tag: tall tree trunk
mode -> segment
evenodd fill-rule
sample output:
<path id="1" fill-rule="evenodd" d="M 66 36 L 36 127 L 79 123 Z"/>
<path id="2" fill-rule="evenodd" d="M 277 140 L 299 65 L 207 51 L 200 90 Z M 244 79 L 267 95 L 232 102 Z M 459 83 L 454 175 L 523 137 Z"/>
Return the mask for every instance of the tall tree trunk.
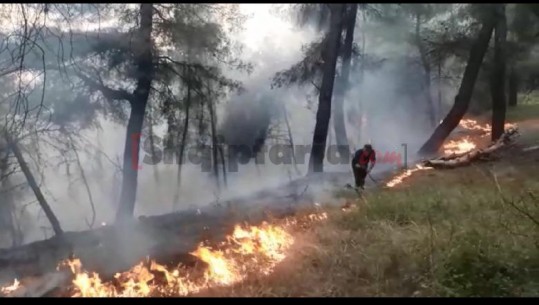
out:
<path id="1" fill-rule="evenodd" d="M 319 172 L 323 172 L 323 166 L 329 123 L 331 115 L 331 105 L 335 75 L 338 50 L 342 24 L 342 18 L 345 6 L 344 4 L 329 4 L 331 9 L 330 28 L 328 43 L 327 58 L 324 63 L 323 76 L 319 97 L 319 103 L 316 118 L 316 122 L 313 137 L 313 143 L 309 163 L 309 169 L 308 173 Z"/>
<path id="2" fill-rule="evenodd" d="M 352 4 L 348 4 L 348 9 L 345 14 L 346 30 L 346 34 L 343 48 L 343 60 L 341 74 L 338 81 L 335 85 L 336 92 L 335 96 L 334 113 L 333 120 L 336 139 L 336 143 L 338 146 L 338 151 L 341 156 L 348 156 L 350 152 L 348 147 L 349 143 L 348 142 L 343 109 L 345 96 L 349 87 L 349 80 L 351 59 L 354 35 L 358 6 L 357 2 Z"/>
<path id="3" fill-rule="evenodd" d="M 25 177 L 30 187 L 34 193 L 38 202 L 40 206 L 43 210 L 47 218 L 51 224 L 56 236 L 62 236 L 63 231 L 57 218 L 47 202 L 38 185 L 34 177 L 25 161 L 23 156 L 16 142 L 12 140 L 10 136 L 6 134 L 6 139 L 9 147 L 14 154 Z"/>
<path id="4" fill-rule="evenodd" d="M 89 201 L 92 212 L 92 217 L 90 222 L 85 219 L 87 225 L 91 230 L 95 224 L 96 216 L 96 212 L 95 205 L 92 194 L 87 177 L 81 162 L 77 149 L 71 136 L 67 131 L 62 129 L 62 131 L 69 141 L 71 150 L 72 150 L 80 172 L 81 178 L 85 187 L 86 191 Z"/>
<path id="5" fill-rule="evenodd" d="M 441 56 L 439 56 L 437 65 L 438 83 L 437 81 L 438 98 L 438 102 L 436 122 L 438 125 L 439 119 L 440 121 L 443 113 L 442 104 L 443 104 L 442 97 L 442 60 Z"/>
<path id="6" fill-rule="evenodd" d="M 492 34 L 495 23 L 494 18 L 486 18 L 482 26 L 478 36 L 471 48 L 470 53 L 458 93 L 455 98 L 454 105 L 444 119 L 431 136 L 421 148 L 418 153 L 421 155 L 427 155 L 436 153 L 447 137 L 459 123 L 462 118 L 468 109 L 477 77 Z"/>
<path id="7" fill-rule="evenodd" d="M 176 141 L 178 137 L 178 127 L 176 115 L 176 111 L 175 107 L 171 101 L 168 100 L 164 102 L 164 112 L 166 113 L 167 123 L 167 131 L 165 143 L 165 149 L 169 151 L 176 151 L 177 148 Z"/>
<path id="8" fill-rule="evenodd" d="M 149 126 L 148 125 L 149 131 L 149 137 L 151 148 L 152 157 L 156 155 L 155 149 L 155 145 L 154 147 L 155 141 L 153 131 L 153 112 L 151 108 L 150 109 L 149 118 L 148 122 Z M 159 175 L 157 166 L 153 166 L 154 178 L 157 183 L 159 183 Z"/>
<path id="9" fill-rule="evenodd" d="M 427 57 L 427 52 L 422 42 L 420 29 L 421 25 L 421 14 L 417 12 L 416 16 L 415 35 L 416 42 L 420 55 L 421 61 L 424 71 L 424 76 L 425 94 L 430 123 L 433 128 L 437 125 L 436 120 L 436 113 L 435 109 L 434 102 L 431 95 L 431 67 Z"/>
<path id="10" fill-rule="evenodd" d="M 514 66 L 510 69 L 508 84 L 508 104 L 510 107 L 514 107 L 517 105 L 518 101 L 518 82 L 519 82 L 517 73 Z"/>
<path id="11" fill-rule="evenodd" d="M 135 54 L 137 54 L 136 62 L 137 84 L 130 102 L 131 106 L 131 111 L 128 124 L 127 129 L 123 160 L 123 177 L 119 208 L 116 215 L 116 221 L 121 221 L 129 219 L 133 217 L 136 199 L 138 172 L 139 169 L 138 164 L 140 145 L 140 137 L 143 125 L 145 111 L 149 96 L 153 77 L 153 70 L 152 41 L 151 37 L 153 24 L 152 22 L 153 8 L 153 4 L 149 3 L 142 3 L 140 6 L 140 25 L 139 29 L 140 43 L 137 47 Z"/>
<path id="12" fill-rule="evenodd" d="M 218 160 L 218 150 L 217 146 L 218 146 L 216 130 L 216 124 L 215 119 L 216 121 L 214 110 L 214 104 L 210 97 L 208 101 L 208 106 L 210 117 L 211 136 L 212 142 L 212 168 L 213 168 L 216 185 L 218 190 L 220 189 L 219 175 Z"/>
<path id="13" fill-rule="evenodd" d="M 295 154 L 295 148 L 292 134 L 290 124 L 288 119 L 288 115 L 287 111 L 286 106 L 283 102 L 282 104 L 282 109 L 288 136 L 289 144 L 291 149 L 292 155 L 293 166 L 295 171 L 297 175 L 300 175 L 301 173 L 298 168 L 297 161 Z"/>
<path id="14" fill-rule="evenodd" d="M 131 103 L 131 107 L 132 107 L 127 127 L 126 138 L 124 149 L 122 172 L 122 185 L 120 203 L 116 216 L 116 221 L 120 221 L 128 219 L 133 216 L 136 199 L 137 184 L 139 167 L 140 138 L 143 125 L 146 102 L 142 103 Z"/>
<path id="15" fill-rule="evenodd" d="M 497 21 L 495 28 L 494 62 L 493 72 L 491 79 L 492 109 L 492 125 L 491 140 L 496 141 L 504 132 L 504 127 L 506 111 L 506 97 L 505 90 L 506 68 L 505 47 L 507 32 L 507 28 L 505 12 L 505 4 L 495 4 L 495 18 Z"/>
<path id="16" fill-rule="evenodd" d="M 368 129 L 366 125 L 364 126 L 363 122 L 366 122 L 366 113 L 363 106 L 363 101 L 361 98 L 358 102 L 358 107 L 360 122 L 360 126 L 358 126 L 359 130 L 358 132 L 359 136 L 359 144 L 364 139 L 365 129 Z M 362 18 L 363 22 L 362 33 L 362 41 L 361 52 L 362 56 L 366 56 L 366 29 L 365 25 L 367 21 L 366 9 L 364 8 L 362 11 Z M 364 84 L 364 80 L 365 70 L 366 65 L 364 63 L 360 63 L 360 75 L 359 80 L 360 84 Z"/>
<path id="17" fill-rule="evenodd" d="M 224 150 L 223 146 L 219 142 L 218 149 L 219 154 L 221 161 L 222 170 L 223 176 L 223 181 L 225 189 L 228 187 L 227 177 L 226 168 L 226 164 Z"/>
<path id="18" fill-rule="evenodd" d="M 16 247 L 22 243 L 22 235 L 16 223 L 14 199 L 12 194 L 13 188 L 10 178 L 9 167 L 9 148 L 0 141 L 0 214 L 0 227 L 2 230 L 7 229 L 11 236 L 12 247 Z"/>
<path id="19" fill-rule="evenodd" d="M 187 84 L 187 93 L 185 109 L 185 115 L 184 122 L 181 139 L 179 145 L 175 151 L 179 152 L 178 162 L 177 181 L 175 194 L 173 202 L 175 206 L 179 203 L 180 192 L 181 182 L 181 177 L 183 162 L 184 161 L 185 147 L 187 142 L 189 123 L 190 110 L 191 102 L 191 91 L 192 91 L 190 81 Z"/>

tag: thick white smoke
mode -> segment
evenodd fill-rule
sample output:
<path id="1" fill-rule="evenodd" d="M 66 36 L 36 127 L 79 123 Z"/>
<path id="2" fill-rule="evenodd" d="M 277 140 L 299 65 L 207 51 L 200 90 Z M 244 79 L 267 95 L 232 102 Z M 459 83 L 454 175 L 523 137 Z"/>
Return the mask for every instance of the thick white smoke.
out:
<path id="1" fill-rule="evenodd" d="M 408 47 L 404 38 L 390 45 L 380 43 L 380 38 L 375 28 L 367 31 L 367 52 L 387 59 L 381 68 L 375 71 L 366 70 L 362 83 L 353 82 L 346 98 L 346 111 L 360 102 L 367 114 L 367 128 L 361 138 L 356 121 L 345 120 L 351 148 L 358 148 L 366 142 L 371 142 L 380 153 L 402 152 L 401 143 L 408 143 L 410 156 L 430 133 L 424 109 L 419 108 L 424 98 L 421 92 L 414 96 L 399 93 L 400 83 L 411 71 L 403 68 L 402 59 L 416 51 Z M 296 88 L 270 89 L 271 79 L 276 72 L 289 67 L 301 58 L 301 46 L 314 40 L 318 35 L 311 29 L 298 29 L 281 17 L 272 14 L 272 4 L 242 4 L 242 9 L 253 14 L 245 26 L 246 30 L 238 37 L 246 46 L 242 59 L 253 62 L 255 69 L 251 75 L 230 74 L 243 81 L 247 94 L 272 98 L 274 104 L 285 103 L 288 112 L 292 134 L 296 145 L 311 145 L 315 122 L 316 104 L 310 109 L 306 96 L 313 88 Z M 228 174 L 228 188 L 218 194 L 210 172 L 202 172 L 200 165 L 188 164 L 183 166 L 181 187 L 176 184 L 177 164 L 142 165 L 139 175 L 136 209 L 136 215 L 146 215 L 167 213 L 174 210 L 173 197 L 179 186 L 180 204 L 175 208 L 184 209 L 199 206 L 215 200 L 222 200 L 277 186 L 306 173 L 309 155 L 305 155 L 305 162 L 299 165 L 300 175 L 290 166 L 271 164 L 266 154 L 265 164 L 256 166 L 253 159 L 249 164 L 239 166 L 239 172 Z M 102 167 L 98 165 L 96 153 L 79 153 L 88 180 L 96 210 L 96 225 L 113 222 L 121 183 L 121 176 L 114 162 L 121 165 L 126 127 L 102 120 L 102 131 L 88 130 L 84 132 L 86 138 L 109 157 L 100 156 Z M 85 219 L 90 220 L 92 213 L 85 186 L 78 177 L 78 169 L 72 165 L 72 178 L 66 178 L 65 167 L 52 165 L 44 169 L 42 181 L 46 196 L 65 230 L 82 230 L 88 228 Z M 25 222 L 25 242 L 44 238 L 42 227 L 50 226 L 44 217 L 40 217 L 39 221 Z M 231 111 L 235 96 L 231 96 L 229 100 L 219 104 L 217 109 L 218 123 L 222 124 L 227 116 L 234 115 Z M 349 165 L 332 165 L 328 163 L 325 169 L 345 173 L 349 171 Z M 25 211 L 33 216 L 40 213 L 40 207 L 34 203 Z M 20 200 L 21 204 L 33 201 L 33 194 L 28 191 Z M 280 130 L 286 131 L 281 117 L 277 117 L 278 126 Z M 393 168 L 396 164 L 379 164 L 378 169 Z M 155 133 L 162 138 L 165 127 L 161 126 Z M 53 150 L 41 152 L 52 160 Z M 362 31 L 357 31 L 356 39 L 360 42 Z M 358 75 L 352 75 L 352 79 L 358 80 Z M 266 144 L 271 145 L 273 139 L 269 139 Z M 330 129 L 333 134 L 333 124 Z"/>

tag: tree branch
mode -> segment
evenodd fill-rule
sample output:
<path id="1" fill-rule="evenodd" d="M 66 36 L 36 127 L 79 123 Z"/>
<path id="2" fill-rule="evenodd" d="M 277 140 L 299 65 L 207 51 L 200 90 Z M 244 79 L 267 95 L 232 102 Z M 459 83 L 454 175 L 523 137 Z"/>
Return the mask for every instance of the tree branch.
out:
<path id="1" fill-rule="evenodd" d="M 78 77 L 82 79 L 86 84 L 91 89 L 95 91 L 100 91 L 104 97 L 110 100 L 126 100 L 132 102 L 133 98 L 132 94 L 124 90 L 118 89 L 112 89 L 106 86 L 101 82 L 99 83 L 88 77 L 81 72 L 75 71 Z"/>

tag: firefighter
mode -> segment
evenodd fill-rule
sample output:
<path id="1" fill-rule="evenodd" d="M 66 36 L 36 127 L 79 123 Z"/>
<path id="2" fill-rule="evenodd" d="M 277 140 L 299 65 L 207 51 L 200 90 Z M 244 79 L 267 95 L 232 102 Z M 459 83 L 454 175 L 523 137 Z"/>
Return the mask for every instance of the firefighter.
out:
<path id="1" fill-rule="evenodd" d="M 352 160 L 352 168 L 354 175 L 356 188 L 364 189 L 365 179 L 368 173 L 370 173 L 376 162 L 376 154 L 374 150 L 370 144 L 366 144 L 363 148 L 356 151 Z"/>

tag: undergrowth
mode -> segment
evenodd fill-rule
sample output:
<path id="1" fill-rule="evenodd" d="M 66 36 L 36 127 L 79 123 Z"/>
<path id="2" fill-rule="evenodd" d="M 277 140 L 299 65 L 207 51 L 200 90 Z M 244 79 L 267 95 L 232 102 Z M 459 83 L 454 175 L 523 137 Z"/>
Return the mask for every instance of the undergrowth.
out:
<path id="1" fill-rule="evenodd" d="M 500 161 L 494 166 L 477 166 L 446 171 L 426 171 L 410 179 L 405 187 L 368 194 L 360 201 L 353 192 L 340 192 L 340 201 L 355 204 L 352 209 L 344 212 L 335 208 L 329 211 L 329 219 L 296 237 L 296 244 L 288 257 L 272 275 L 251 278 L 235 286 L 206 292 L 205 295 L 233 296 L 528 296 L 539 296 L 539 195 L 539 187 L 533 178 L 539 167 L 535 161 L 511 164 Z"/>

